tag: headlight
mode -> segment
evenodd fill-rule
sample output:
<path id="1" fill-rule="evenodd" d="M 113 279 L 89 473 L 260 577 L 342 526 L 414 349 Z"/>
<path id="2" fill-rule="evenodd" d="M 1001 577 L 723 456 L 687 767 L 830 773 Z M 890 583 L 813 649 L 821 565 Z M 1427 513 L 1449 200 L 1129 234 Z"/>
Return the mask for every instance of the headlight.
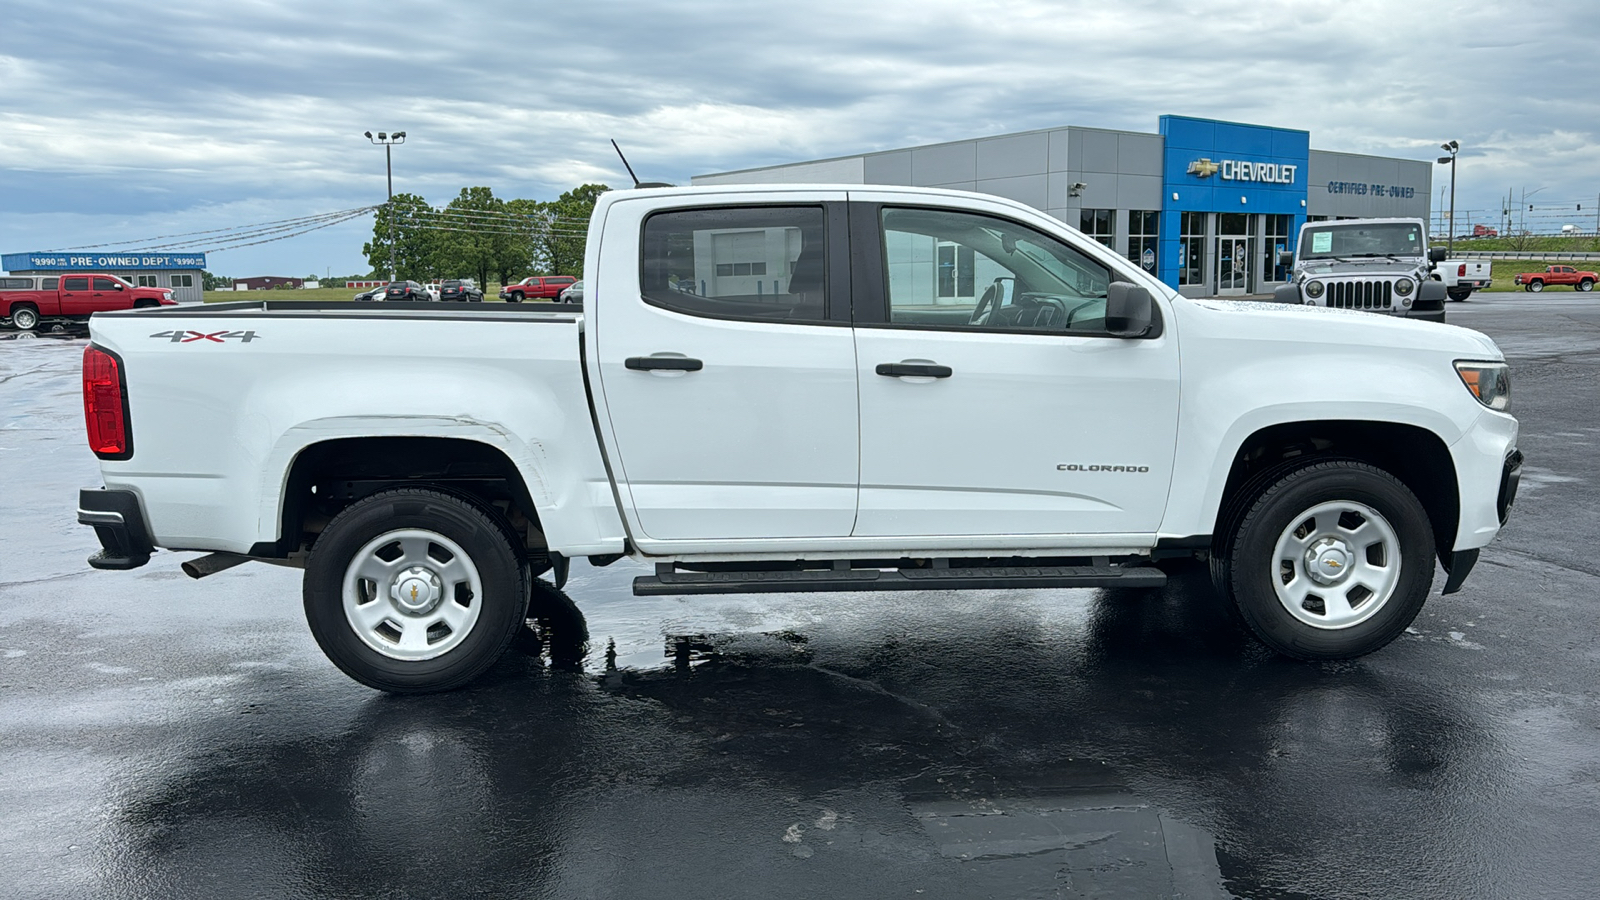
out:
<path id="1" fill-rule="evenodd" d="M 1478 401 L 1488 408 L 1504 411 L 1509 407 L 1510 391 L 1509 367 L 1506 363 L 1457 361 L 1455 367 L 1462 382 Z"/>
<path id="2" fill-rule="evenodd" d="M 1400 278 L 1395 282 L 1394 289 L 1401 297 L 1409 296 L 1415 287 L 1414 282 L 1409 278 Z"/>
<path id="3" fill-rule="evenodd" d="M 1313 280 L 1306 283 L 1304 289 L 1306 296 L 1315 299 L 1320 298 L 1323 294 L 1325 290 L 1324 283 Z"/>

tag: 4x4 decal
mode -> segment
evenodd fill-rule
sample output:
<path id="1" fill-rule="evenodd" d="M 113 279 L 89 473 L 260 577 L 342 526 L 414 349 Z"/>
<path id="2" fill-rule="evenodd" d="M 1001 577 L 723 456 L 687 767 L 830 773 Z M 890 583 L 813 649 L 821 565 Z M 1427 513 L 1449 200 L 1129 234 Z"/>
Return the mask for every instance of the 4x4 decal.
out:
<path id="1" fill-rule="evenodd" d="M 232 338 L 247 343 L 259 337 L 254 330 L 242 331 L 219 331 L 211 333 L 205 333 L 194 331 L 175 330 L 159 332 L 149 336 L 153 338 L 164 338 L 173 343 L 187 343 L 203 341 L 223 343 Z"/>

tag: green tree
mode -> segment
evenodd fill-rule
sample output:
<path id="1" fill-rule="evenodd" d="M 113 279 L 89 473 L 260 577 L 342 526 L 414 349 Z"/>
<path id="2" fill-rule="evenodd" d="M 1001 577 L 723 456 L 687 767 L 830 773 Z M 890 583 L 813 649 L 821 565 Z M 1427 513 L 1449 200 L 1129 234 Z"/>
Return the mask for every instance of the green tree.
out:
<path id="1" fill-rule="evenodd" d="M 535 265 L 550 274 L 582 276 L 588 224 L 598 197 L 611 188 L 603 184 L 589 183 L 563 193 L 557 200 L 544 204 L 549 223 L 536 242 L 534 257 Z"/>
<path id="2" fill-rule="evenodd" d="M 516 242 L 514 231 L 505 210 L 505 202 L 494 196 L 491 187 L 476 186 L 462 189 L 459 195 L 449 203 L 441 218 L 438 259 L 441 264 L 439 273 L 448 278 L 473 275 L 480 287 L 488 285 L 490 273 L 500 271 L 503 259 L 510 254 Z"/>
<path id="3" fill-rule="evenodd" d="M 496 268 L 500 285 L 506 285 L 536 271 L 539 238 L 548 229 L 550 216 L 545 203 L 521 198 L 504 201 L 504 210 L 507 215 L 505 228 L 511 233 L 502 253 L 497 260 Z"/>
<path id="4" fill-rule="evenodd" d="M 404 193 L 395 195 L 392 202 L 378 208 L 374 218 L 373 240 L 363 245 L 363 252 L 376 273 L 381 273 L 381 277 L 390 277 L 390 218 L 394 221 L 395 266 L 397 270 L 392 277 L 404 280 L 427 280 L 439 253 L 440 233 L 434 225 L 434 211 L 421 196 Z"/>
<path id="5" fill-rule="evenodd" d="M 214 291 L 227 289 L 231 289 L 233 282 L 232 278 L 222 276 L 214 275 L 208 271 L 202 271 L 202 290 L 207 291 Z"/>

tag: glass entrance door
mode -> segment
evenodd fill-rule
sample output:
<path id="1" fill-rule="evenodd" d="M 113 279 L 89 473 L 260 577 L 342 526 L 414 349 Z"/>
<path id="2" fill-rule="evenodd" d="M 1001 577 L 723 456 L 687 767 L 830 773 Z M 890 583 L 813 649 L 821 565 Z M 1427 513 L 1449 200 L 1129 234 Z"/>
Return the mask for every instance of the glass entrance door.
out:
<path id="1" fill-rule="evenodd" d="M 1216 291 L 1219 296 L 1240 296 L 1249 292 L 1253 266 L 1254 216 L 1243 214 L 1219 213 L 1217 217 L 1217 234 L 1214 245 L 1215 277 Z"/>

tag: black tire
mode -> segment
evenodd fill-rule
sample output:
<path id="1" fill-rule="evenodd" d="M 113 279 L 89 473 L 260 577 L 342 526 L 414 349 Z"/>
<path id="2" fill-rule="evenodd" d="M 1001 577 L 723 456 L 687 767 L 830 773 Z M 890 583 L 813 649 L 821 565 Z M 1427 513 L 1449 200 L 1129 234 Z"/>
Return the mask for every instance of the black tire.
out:
<path id="1" fill-rule="evenodd" d="M 530 567 L 514 552 L 515 540 L 498 518 L 467 500 L 424 488 L 403 488 L 378 493 L 352 504 L 336 516 L 319 536 L 308 559 L 303 584 L 304 607 L 311 632 L 326 656 L 345 674 L 367 686 L 393 693 L 425 693 L 457 689 L 474 680 L 499 659 L 525 621 L 530 591 Z M 372 601 L 392 608 L 385 623 L 362 634 L 346 611 L 345 584 L 347 572 L 369 556 L 379 556 L 388 544 L 363 552 L 384 535 L 402 530 L 434 535 L 454 544 L 476 570 L 481 593 L 468 590 L 465 598 L 446 590 L 431 610 L 413 616 L 375 589 Z M 428 625 L 428 616 L 452 602 L 467 610 L 476 603 L 475 617 L 456 634 L 448 628 L 438 642 L 448 648 L 429 658 L 400 658 L 403 645 L 393 638 L 389 652 L 380 652 L 386 628 L 398 639 L 405 627 L 425 629 L 424 639 L 431 645 L 415 652 L 430 653 L 438 624 Z M 428 567 L 447 566 L 454 555 L 440 543 L 429 543 L 426 551 Z M 396 567 L 393 580 L 401 588 L 404 571 Z"/>
<path id="2" fill-rule="evenodd" d="M 521 303 L 524 299 L 524 295 L 520 292 L 511 292 L 507 298 L 508 302 Z"/>
<path id="3" fill-rule="evenodd" d="M 1409 626 L 1425 602 L 1434 574 L 1434 541 L 1428 514 L 1412 492 L 1392 474 L 1362 462 L 1335 459 L 1307 464 L 1287 472 L 1238 508 L 1245 509 L 1230 537 L 1218 536 L 1227 548 L 1221 560 L 1213 559 L 1213 573 L 1251 633 L 1272 649 L 1287 656 L 1307 660 L 1349 659 L 1371 653 L 1387 645 Z M 1379 565 L 1368 554 L 1366 571 L 1382 573 L 1393 585 L 1383 593 L 1369 591 L 1362 597 L 1361 563 L 1347 556 L 1335 578 L 1351 578 L 1327 587 L 1317 584 L 1302 563 L 1289 564 L 1287 560 L 1299 558 L 1299 549 L 1278 560 L 1280 542 L 1296 539 L 1298 525 L 1311 536 L 1330 530 L 1342 536 L 1374 524 L 1357 517 L 1312 515 L 1313 510 L 1342 506 L 1362 507 L 1376 514 L 1394 540 L 1377 542 Z M 1285 592 L 1310 591 L 1299 612 L 1291 612 L 1289 599 L 1279 599 L 1285 576 L 1291 579 Z M 1354 598 L 1348 611 L 1337 614 L 1335 604 L 1323 600 L 1337 591 Z M 1372 554 L 1357 540 L 1352 541 L 1351 550 Z M 1335 615 L 1346 615 L 1348 623 L 1337 622 Z M 1388 570 L 1397 560 L 1398 571 Z"/>
<path id="4" fill-rule="evenodd" d="M 1529 283 L 1528 290 L 1535 293 L 1541 292 L 1544 288 L 1544 282 L 1536 280 Z"/>
<path id="5" fill-rule="evenodd" d="M 1579 282 L 1576 289 L 1583 292 L 1588 292 L 1592 291 L 1595 282 L 1591 279 L 1584 279 Z"/>
<path id="6" fill-rule="evenodd" d="M 25 304 L 12 307 L 12 323 L 19 331 L 31 331 L 38 327 L 40 319 L 38 311 L 30 305 Z"/>
<path id="7" fill-rule="evenodd" d="M 1467 300 L 1470 296 L 1472 292 L 1472 288 L 1450 288 L 1446 290 L 1449 301 L 1459 302 Z"/>

